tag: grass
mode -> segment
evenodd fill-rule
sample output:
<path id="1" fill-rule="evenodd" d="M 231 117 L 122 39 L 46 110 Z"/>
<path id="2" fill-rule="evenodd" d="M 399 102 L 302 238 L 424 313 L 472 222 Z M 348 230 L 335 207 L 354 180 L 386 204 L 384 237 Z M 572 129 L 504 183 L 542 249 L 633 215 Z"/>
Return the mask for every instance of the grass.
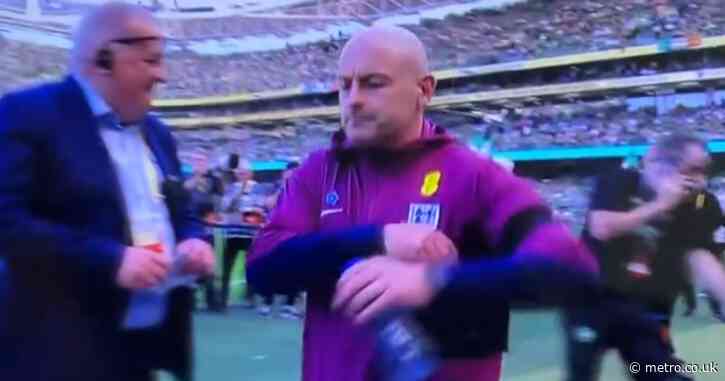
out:
<path id="1" fill-rule="evenodd" d="M 301 321 L 284 320 L 277 317 L 259 317 L 252 310 L 233 309 L 223 315 L 200 312 L 196 313 L 196 374 L 199 381 L 235 380 L 256 381 L 291 381 L 300 379 Z M 563 340 L 557 316 L 551 312 L 523 312 L 513 314 L 511 328 L 510 353 L 505 357 L 504 380 L 517 381 L 547 381 L 563 380 Z M 696 316 L 689 318 L 677 318 L 674 323 L 673 334 L 680 356 L 691 363 L 720 362 L 720 374 L 697 374 L 697 380 L 725 381 L 725 326 L 711 318 L 703 303 Z M 628 380 L 621 362 L 615 353 L 611 352 L 606 356 L 600 381 L 621 381 Z"/>

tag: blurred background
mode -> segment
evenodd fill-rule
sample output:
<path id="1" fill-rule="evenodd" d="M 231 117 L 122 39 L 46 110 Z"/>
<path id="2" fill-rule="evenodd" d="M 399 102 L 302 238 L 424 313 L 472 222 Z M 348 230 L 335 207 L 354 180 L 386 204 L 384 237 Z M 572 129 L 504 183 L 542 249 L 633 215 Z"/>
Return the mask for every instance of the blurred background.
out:
<path id="1" fill-rule="evenodd" d="M 440 86 L 428 116 L 485 156 L 489 155 L 533 182 L 563 220 L 580 232 L 594 175 L 619 166 L 635 166 L 650 142 L 673 132 L 690 132 L 708 140 L 716 161 L 710 188 L 725 205 L 725 5 L 723 0 L 256 0 L 141 0 L 160 19 L 167 34 L 169 81 L 159 89 L 154 111 L 173 128 L 195 203 L 215 233 L 219 267 L 217 278 L 199 289 L 196 335 L 198 346 L 196 362 L 199 380 L 283 381 L 299 379 L 304 295 L 271 300 L 248 294 L 244 277 L 244 252 L 228 242 L 235 237 L 253 235 L 253 231 L 231 232 L 218 226 L 243 223 L 253 225 L 263 223 L 276 198 L 283 172 L 312 151 L 327 146 L 332 133 L 339 128 L 335 82 L 336 60 L 345 41 L 357 30 L 375 23 L 400 25 L 415 32 L 425 43 Z M 71 33 L 81 13 L 103 0 L 0 0 L 0 93 L 58 78 L 65 73 Z M 515 313 L 511 331 L 511 351 L 505 362 L 505 380 L 561 380 L 564 351 L 556 315 L 550 311 Z M 682 357 L 691 362 L 719 361 L 725 369 L 725 333 L 704 305 L 693 317 L 675 319 L 674 339 Z M 608 356 L 602 380 L 626 380 L 619 358 Z M 225 278 L 221 259 L 232 249 L 236 257 Z M 699 376 L 704 380 L 723 380 L 723 373 Z"/>

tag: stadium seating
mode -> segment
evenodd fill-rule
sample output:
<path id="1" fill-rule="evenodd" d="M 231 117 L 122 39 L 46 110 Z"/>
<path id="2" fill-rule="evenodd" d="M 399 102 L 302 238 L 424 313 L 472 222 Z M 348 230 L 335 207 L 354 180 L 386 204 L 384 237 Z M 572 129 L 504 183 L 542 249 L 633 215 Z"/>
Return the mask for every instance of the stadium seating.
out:
<path id="1" fill-rule="evenodd" d="M 574 2 L 559 0 L 534 0 L 513 6 L 503 11 L 472 11 L 462 16 L 453 15 L 441 20 L 423 19 L 420 24 L 407 26 L 421 37 L 429 48 L 434 69 L 445 69 L 515 61 L 655 43 L 663 36 L 685 37 L 694 33 L 704 36 L 725 35 L 725 12 L 716 0 L 697 0 L 670 7 L 665 11 L 647 1 L 613 0 L 605 3 L 596 1 Z M 300 45 L 289 45 L 286 49 L 237 54 L 227 57 L 204 57 L 187 50 L 172 53 L 169 59 L 170 81 L 159 95 L 164 98 L 182 98 L 252 92 L 299 87 L 318 88 L 329 87 L 334 78 L 338 50 L 348 35 L 331 33 L 327 38 L 317 42 Z M 267 20 L 256 18 L 229 17 L 224 19 L 166 21 L 171 35 L 193 39 L 249 36 L 258 33 L 276 33 L 282 38 L 306 29 L 316 30 L 337 23 L 303 20 Z M 32 60 L 33 75 L 21 72 L 16 80 L 0 84 L 0 92 L 37 81 L 38 75 L 58 75 L 61 71 L 36 66 L 43 62 L 64 62 L 62 49 L 31 47 L 38 53 L 37 57 L 49 58 Z M 12 51 L 26 46 L 7 45 L 4 50 L 15 65 L 9 62 L 8 68 L 27 67 L 29 61 L 21 61 L 18 53 Z"/>

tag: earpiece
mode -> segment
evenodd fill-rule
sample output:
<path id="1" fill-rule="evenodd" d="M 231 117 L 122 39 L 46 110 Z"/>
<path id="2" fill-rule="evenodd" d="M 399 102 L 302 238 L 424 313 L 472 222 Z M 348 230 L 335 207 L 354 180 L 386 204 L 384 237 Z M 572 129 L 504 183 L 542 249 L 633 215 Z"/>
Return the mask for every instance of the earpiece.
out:
<path id="1" fill-rule="evenodd" d="M 107 48 L 103 48 L 98 51 L 95 62 L 97 67 L 106 70 L 112 70 L 113 66 L 113 55 L 111 50 Z"/>

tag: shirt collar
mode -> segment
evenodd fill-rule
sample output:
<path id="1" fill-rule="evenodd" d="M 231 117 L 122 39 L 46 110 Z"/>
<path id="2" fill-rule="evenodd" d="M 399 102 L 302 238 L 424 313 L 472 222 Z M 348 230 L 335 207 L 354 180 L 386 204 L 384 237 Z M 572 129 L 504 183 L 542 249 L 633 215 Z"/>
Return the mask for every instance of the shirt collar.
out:
<path id="1" fill-rule="evenodd" d="M 79 75 L 73 74 L 73 78 L 79 83 L 81 89 L 94 117 L 98 119 L 102 126 L 119 129 L 122 128 L 118 116 L 113 111 L 111 107 L 93 87 L 90 83 Z"/>

